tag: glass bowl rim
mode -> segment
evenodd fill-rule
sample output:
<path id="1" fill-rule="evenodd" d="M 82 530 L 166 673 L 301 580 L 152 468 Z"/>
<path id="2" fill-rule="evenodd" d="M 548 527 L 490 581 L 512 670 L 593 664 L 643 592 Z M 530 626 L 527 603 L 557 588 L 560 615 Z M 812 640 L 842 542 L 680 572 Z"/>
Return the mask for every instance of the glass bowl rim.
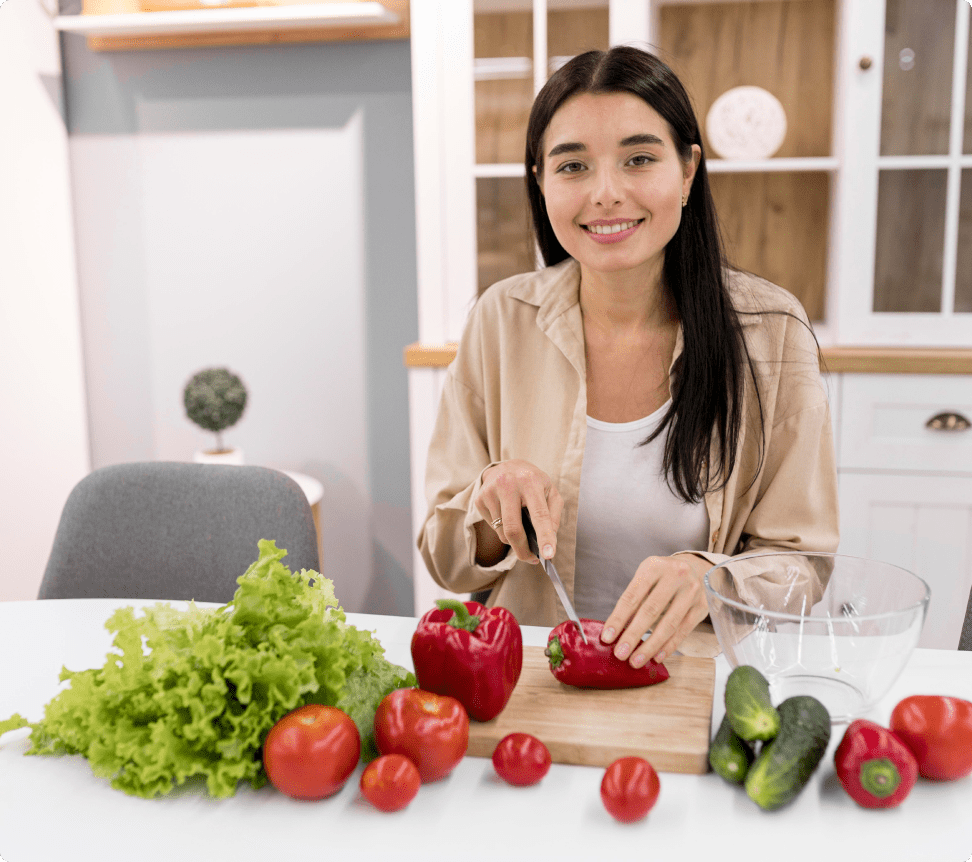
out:
<path id="1" fill-rule="evenodd" d="M 885 619 L 914 611 L 930 603 L 931 591 L 929 585 L 923 578 L 911 571 L 895 564 L 851 555 L 826 552 L 800 551 L 770 551 L 746 554 L 732 557 L 711 567 L 705 574 L 703 581 L 706 595 L 712 595 L 718 598 L 720 602 L 742 611 L 783 621 L 798 622 L 821 622 L 868 621 Z M 710 583 L 709 576 L 715 569 L 724 568 L 733 563 L 765 557 L 781 557 L 784 556 L 823 557 L 834 559 L 845 559 L 875 563 L 897 569 L 916 579 L 924 588 L 925 594 L 923 598 L 911 605 L 895 610 L 871 614 L 857 615 L 851 618 L 830 617 L 830 616 L 815 618 L 805 615 L 760 608 L 728 598 L 714 588 Z"/>

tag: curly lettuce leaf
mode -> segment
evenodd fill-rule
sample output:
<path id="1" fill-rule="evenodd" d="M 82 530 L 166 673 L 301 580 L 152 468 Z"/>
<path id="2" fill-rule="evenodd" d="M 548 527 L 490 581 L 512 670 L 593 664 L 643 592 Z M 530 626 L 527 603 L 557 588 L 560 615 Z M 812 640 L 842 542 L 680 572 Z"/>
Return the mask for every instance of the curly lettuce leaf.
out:
<path id="1" fill-rule="evenodd" d="M 184 612 L 160 602 L 136 617 L 133 607 L 119 608 L 105 624 L 115 637 L 103 668 L 75 672 L 63 669 L 60 678 L 71 684 L 46 705 L 43 720 L 31 726 L 29 754 L 83 754 L 96 775 L 111 780 L 112 786 L 133 795 L 150 798 L 167 793 L 193 776 L 204 776 L 209 794 L 219 798 L 233 795 L 240 780 L 260 788 L 267 780 L 262 764 L 262 741 L 275 722 L 289 711 L 310 702 L 339 706 L 354 719 L 361 732 L 366 755 L 373 751 L 371 724 L 379 701 L 392 689 L 416 684 L 414 675 L 385 659 L 383 647 L 373 635 L 348 625 L 330 580 L 313 571 L 291 572 L 281 561 L 287 552 L 271 541 L 259 541 L 259 557 L 238 580 L 238 588 L 228 605 L 206 610 L 191 603 Z M 0 725 L 3 730 L 27 724 L 16 715 Z"/>
<path id="2" fill-rule="evenodd" d="M 20 728 L 29 726 L 29 721 L 17 713 L 4 720 L 0 720 L 0 735 Z"/>

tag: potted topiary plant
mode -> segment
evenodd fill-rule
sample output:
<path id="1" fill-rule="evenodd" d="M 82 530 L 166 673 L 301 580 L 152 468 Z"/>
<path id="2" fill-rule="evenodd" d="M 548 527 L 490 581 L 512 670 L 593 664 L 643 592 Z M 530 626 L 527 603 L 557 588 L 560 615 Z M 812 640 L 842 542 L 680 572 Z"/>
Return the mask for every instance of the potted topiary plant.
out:
<path id="1" fill-rule="evenodd" d="M 243 450 L 236 447 L 224 447 L 222 432 L 236 423 L 242 415 L 247 402 L 247 390 L 241 379 L 226 368 L 207 368 L 194 375 L 186 384 L 183 400 L 187 416 L 193 423 L 205 430 L 216 433 L 216 448 L 195 452 L 194 460 L 199 463 L 243 464 Z"/>

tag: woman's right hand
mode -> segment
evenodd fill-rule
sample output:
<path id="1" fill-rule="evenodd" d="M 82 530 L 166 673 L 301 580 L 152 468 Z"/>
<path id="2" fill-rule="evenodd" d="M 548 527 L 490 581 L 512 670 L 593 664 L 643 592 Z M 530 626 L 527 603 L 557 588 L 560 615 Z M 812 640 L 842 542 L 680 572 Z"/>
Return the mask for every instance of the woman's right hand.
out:
<path id="1" fill-rule="evenodd" d="M 529 549 L 520 511 L 525 506 L 528 510 L 536 532 L 541 555 L 546 559 L 552 559 L 556 551 L 556 536 L 563 508 L 562 497 L 548 475 L 530 462 L 516 459 L 500 462 L 484 470 L 480 490 L 474 503 L 487 526 L 476 531 L 483 558 L 492 557 L 487 546 L 493 544 L 490 530 L 503 545 L 509 545 L 519 560 L 534 563 L 540 562 Z"/>

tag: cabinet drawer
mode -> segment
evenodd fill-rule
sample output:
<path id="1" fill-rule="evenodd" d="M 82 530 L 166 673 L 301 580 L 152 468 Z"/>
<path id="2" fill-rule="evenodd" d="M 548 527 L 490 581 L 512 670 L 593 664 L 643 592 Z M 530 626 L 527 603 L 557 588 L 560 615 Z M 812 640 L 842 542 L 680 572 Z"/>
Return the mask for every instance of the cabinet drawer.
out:
<path id="1" fill-rule="evenodd" d="M 938 430 L 928 427 L 929 420 L 942 413 L 956 414 L 972 423 L 972 377 L 964 375 L 845 374 L 841 385 L 840 434 L 840 468 L 911 472 L 972 473 L 972 427 L 961 430 Z"/>

